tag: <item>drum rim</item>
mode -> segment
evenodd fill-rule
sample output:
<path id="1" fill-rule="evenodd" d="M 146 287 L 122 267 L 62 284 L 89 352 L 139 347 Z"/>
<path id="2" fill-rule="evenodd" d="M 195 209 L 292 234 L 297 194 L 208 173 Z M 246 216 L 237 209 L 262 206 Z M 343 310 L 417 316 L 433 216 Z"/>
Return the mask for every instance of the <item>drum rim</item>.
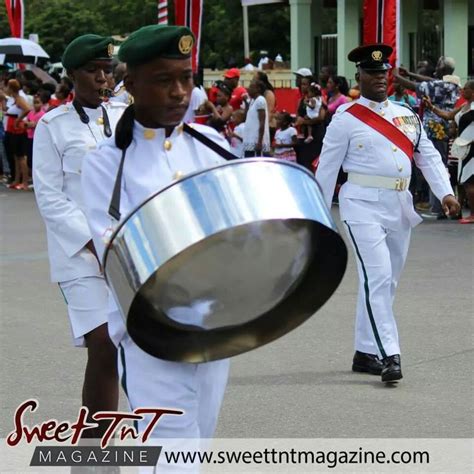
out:
<path id="1" fill-rule="evenodd" d="M 313 174 L 303 166 L 296 163 L 291 162 L 274 158 L 268 158 L 250 158 L 238 159 L 219 164 L 211 167 L 202 169 L 191 173 L 179 179 L 172 182 L 163 188 L 151 195 L 144 201 L 127 214 L 125 218 L 119 224 L 114 230 L 105 248 L 102 260 L 102 266 L 104 269 L 104 275 L 107 280 L 106 271 L 106 266 L 108 255 L 112 248 L 114 240 L 133 215 L 140 209 L 160 194 L 166 191 L 170 188 L 189 179 L 193 178 L 199 175 L 216 169 L 225 167 L 251 163 L 273 163 L 287 166 L 295 168 L 305 172 L 307 175 L 317 183 Z"/>

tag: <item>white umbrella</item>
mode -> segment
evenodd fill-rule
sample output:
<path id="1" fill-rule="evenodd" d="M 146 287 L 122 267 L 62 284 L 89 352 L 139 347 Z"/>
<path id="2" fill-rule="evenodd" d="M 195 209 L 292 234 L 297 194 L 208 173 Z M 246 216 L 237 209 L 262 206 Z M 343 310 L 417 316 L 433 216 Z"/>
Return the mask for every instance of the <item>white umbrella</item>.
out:
<path id="1" fill-rule="evenodd" d="M 49 56 L 40 45 L 30 40 L 19 38 L 5 38 L 0 40 L 0 55 L 4 55 L 4 62 L 35 63 L 38 58 L 49 58 Z"/>

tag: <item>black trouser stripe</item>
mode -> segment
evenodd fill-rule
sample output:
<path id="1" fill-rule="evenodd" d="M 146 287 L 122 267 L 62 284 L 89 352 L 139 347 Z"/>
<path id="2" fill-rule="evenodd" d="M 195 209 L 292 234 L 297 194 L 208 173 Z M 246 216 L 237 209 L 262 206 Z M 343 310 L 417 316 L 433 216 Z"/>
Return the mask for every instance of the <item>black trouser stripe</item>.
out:
<path id="1" fill-rule="evenodd" d="M 127 384 L 127 374 L 126 365 L 125 352 L 123 347 L 122 344 L 119 344 L 119 348 L 121 361 L 122 365 L 122 370 L 121 385 L 126 395 L 129 402 L 129 404 L 132 410 L 134 409 L 131 405 L 130 399 L 128 395 Z M 136 420 L 135 419 L 133 423 L 135 428 L 138 433 L 138 424 Z"/>
<path id="2" fill-rule="evenodd" d="M 349 225 L 345 220 L 344 222 L 348 229 L 350 236 L 355 248 L 357 256 L 361 264 L 362 269 L 364 277 L 364 285 L 366 305 L 369 318 L 378 347 L 383 358 L 386 358 L 386 353 L 383 347 L 376 325 L 373 315 L 372 309 L 370 303 L 370 294 L 367 274 L 363 260 L 360 253 L 356 242 Z"/>
<path id="3" fill-rule="evenodd" d="M 121 384 L 124 391 L 128 399 L 128 395 L 126 379 L 127 375 L 126 370 L 126 364 L 124 348 L 123 348 L 122 344 L 119 344 L 120 355 L 122 366 L 122 371 Z"/>
<path id="4" fill-rule="evenodd" d="M 60 284 L 58 282 L 58 286 L 65 302 L 66 304 L 67 306 L 68 304 L 68 302 L 66 297 L 62 289 Z"/>

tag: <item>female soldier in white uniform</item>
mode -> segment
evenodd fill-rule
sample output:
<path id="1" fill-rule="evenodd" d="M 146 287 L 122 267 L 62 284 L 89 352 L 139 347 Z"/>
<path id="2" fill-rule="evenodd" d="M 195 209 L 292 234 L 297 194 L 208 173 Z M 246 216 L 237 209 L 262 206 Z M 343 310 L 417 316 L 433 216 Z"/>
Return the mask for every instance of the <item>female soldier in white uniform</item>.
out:
<path id="1" fill-rule="evenodd" d="M 193 87 L 191 56 L 194 39 L 190 30 L 184 27 L 151 25 L 140 29 L 130 35 L 120 48 L 119 59 L 127 64 L 126 87 L 134 98 L 134 104 L 128 107 L 118 125 L 115 137 L 108 140 L 84 159 L 82 182 L 85 210 L 99 257 L 104 253 L 104 240 L 117 223 L 109 214 L 109 206 L 123 152 L 123 173 L 121 179 L 121 197 L 118 212 L 124 217 L 147 198 L 183 175 L 221 163 L 222 158 L 190 136 L 183 127 L 182 120 L 186 112 Z M 213 435 L 228 376 L 228 360 L 197 364 L 170 362 L 153 357 L 139 348 L 129 336 L 119 311 L 115 309 L 109 313 L 109 325 L 111 336 L 119 348 L 119 362 L 122 381 L 131 409 L 142 407 L 157 407 L 184 410 L 183 416 L 167 415 L 162 417 L 152 434 L 153 438 L 209 438 Z M 196 124 L 195 129 L 227 150 L 228 144 L 214 129 Z M 139 428 L 142 432 L 147 424 L 139 421 Z"/>
<path id="2" fill-rule="evenodd" d="M 67 304 L 73 338 L 76 346 L 87 346 L 88 357 L 82 394 L 82 403 L 93 413 L 100 410 L 116 410 L 118 401 L 118 377 L 116 367 L 116 349 L 110 340 L 107 328 L 108 291 L 102 275 L 89 228 L 84 214 L 80 183 L 83 156 L 111 133 L 126 106 L 119 103 L 102 104 L 102 90 L 105 86 L 107 75 L 111 74 L 112 39 L 95 35 L 84 35 L 73 40 L 65 50 L 62 61 L 74 83 L 75 93 L 75 102 L 60 106 L 46 114 L 37 125 L 34 142 L 34 163 L 33 174 L 37 203 L 46 225 L 52 282 L 58 282 Z M 100 437 L 105 425 L 96 430 L 89 430 L 88 436 Z"/>
<path id="3" fill-rule="evenodd" d="M 340 214 L 356 255 L 359 279 L 353 371 L 381 374 L 382 381 L 389 382 L 401 379 L 400 350 L 397 328 L 392 307 L 398 281 L 406 259 L 412 227 L 422 221 L 413 208 L 412 197 L 408 190 L 413 158 L 448 214 L 457 215 L 459 205 L 453 194 L 448 175 L 439 154 L 427 138 L 416 115 L 411 109 L 387 100 L 388 58 L 392 51 L 392 47 L 382 44 L 360 46 L 348 54 L 348 60 L 356 62 L 358 69 L 357 78 L 361 92 L 361 99 L 341 106 L 332 120 L 325 137 L 316 178 L 322 189 L 327 205 L 330 206 L 338 172 L 341 166 L 349 177 L 339 193 Z"/>

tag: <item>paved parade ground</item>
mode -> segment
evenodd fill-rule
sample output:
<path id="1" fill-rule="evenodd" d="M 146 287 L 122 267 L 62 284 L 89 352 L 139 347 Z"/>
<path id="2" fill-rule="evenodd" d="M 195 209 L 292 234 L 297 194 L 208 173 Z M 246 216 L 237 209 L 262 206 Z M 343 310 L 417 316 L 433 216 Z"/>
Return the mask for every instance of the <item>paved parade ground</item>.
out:
<path id="1" fill-rule="evenodd" d="M 403 380 L 398 385 L 387 386 L 381 383 L 379 377 L 352 373 L 350 369 L 353 352 L 353 325 L 357 280 L 352 252 L 345 277 L 337 292 L 320 312 L 298 329 L 273 344 L 233 359 L 230 378 L 216 435 L 221 438 L 338 438 L 450 438 L 473 437 L 473 354 L 474 350 L 473 311 L 474 226 L 464 226 L 452 221 L 423 223 L 415 229 L 406 268 L 402 277 L 395 306 L 402 348 Z M 35 398 L 39 401 L 39 410 L 27 420 L 74 420 L 78 412 L 86 351 L 72 347 L 64 302 L 57 286 L 50 283 L 44 229 L 31 192 L 14 192 L 1 187 L 0 192 L 0 355 L 1 359 L 0 386 L 0 434 L 3 438 L 14 428 L 12 419 L 15 408 L 26 399 Z"/>

